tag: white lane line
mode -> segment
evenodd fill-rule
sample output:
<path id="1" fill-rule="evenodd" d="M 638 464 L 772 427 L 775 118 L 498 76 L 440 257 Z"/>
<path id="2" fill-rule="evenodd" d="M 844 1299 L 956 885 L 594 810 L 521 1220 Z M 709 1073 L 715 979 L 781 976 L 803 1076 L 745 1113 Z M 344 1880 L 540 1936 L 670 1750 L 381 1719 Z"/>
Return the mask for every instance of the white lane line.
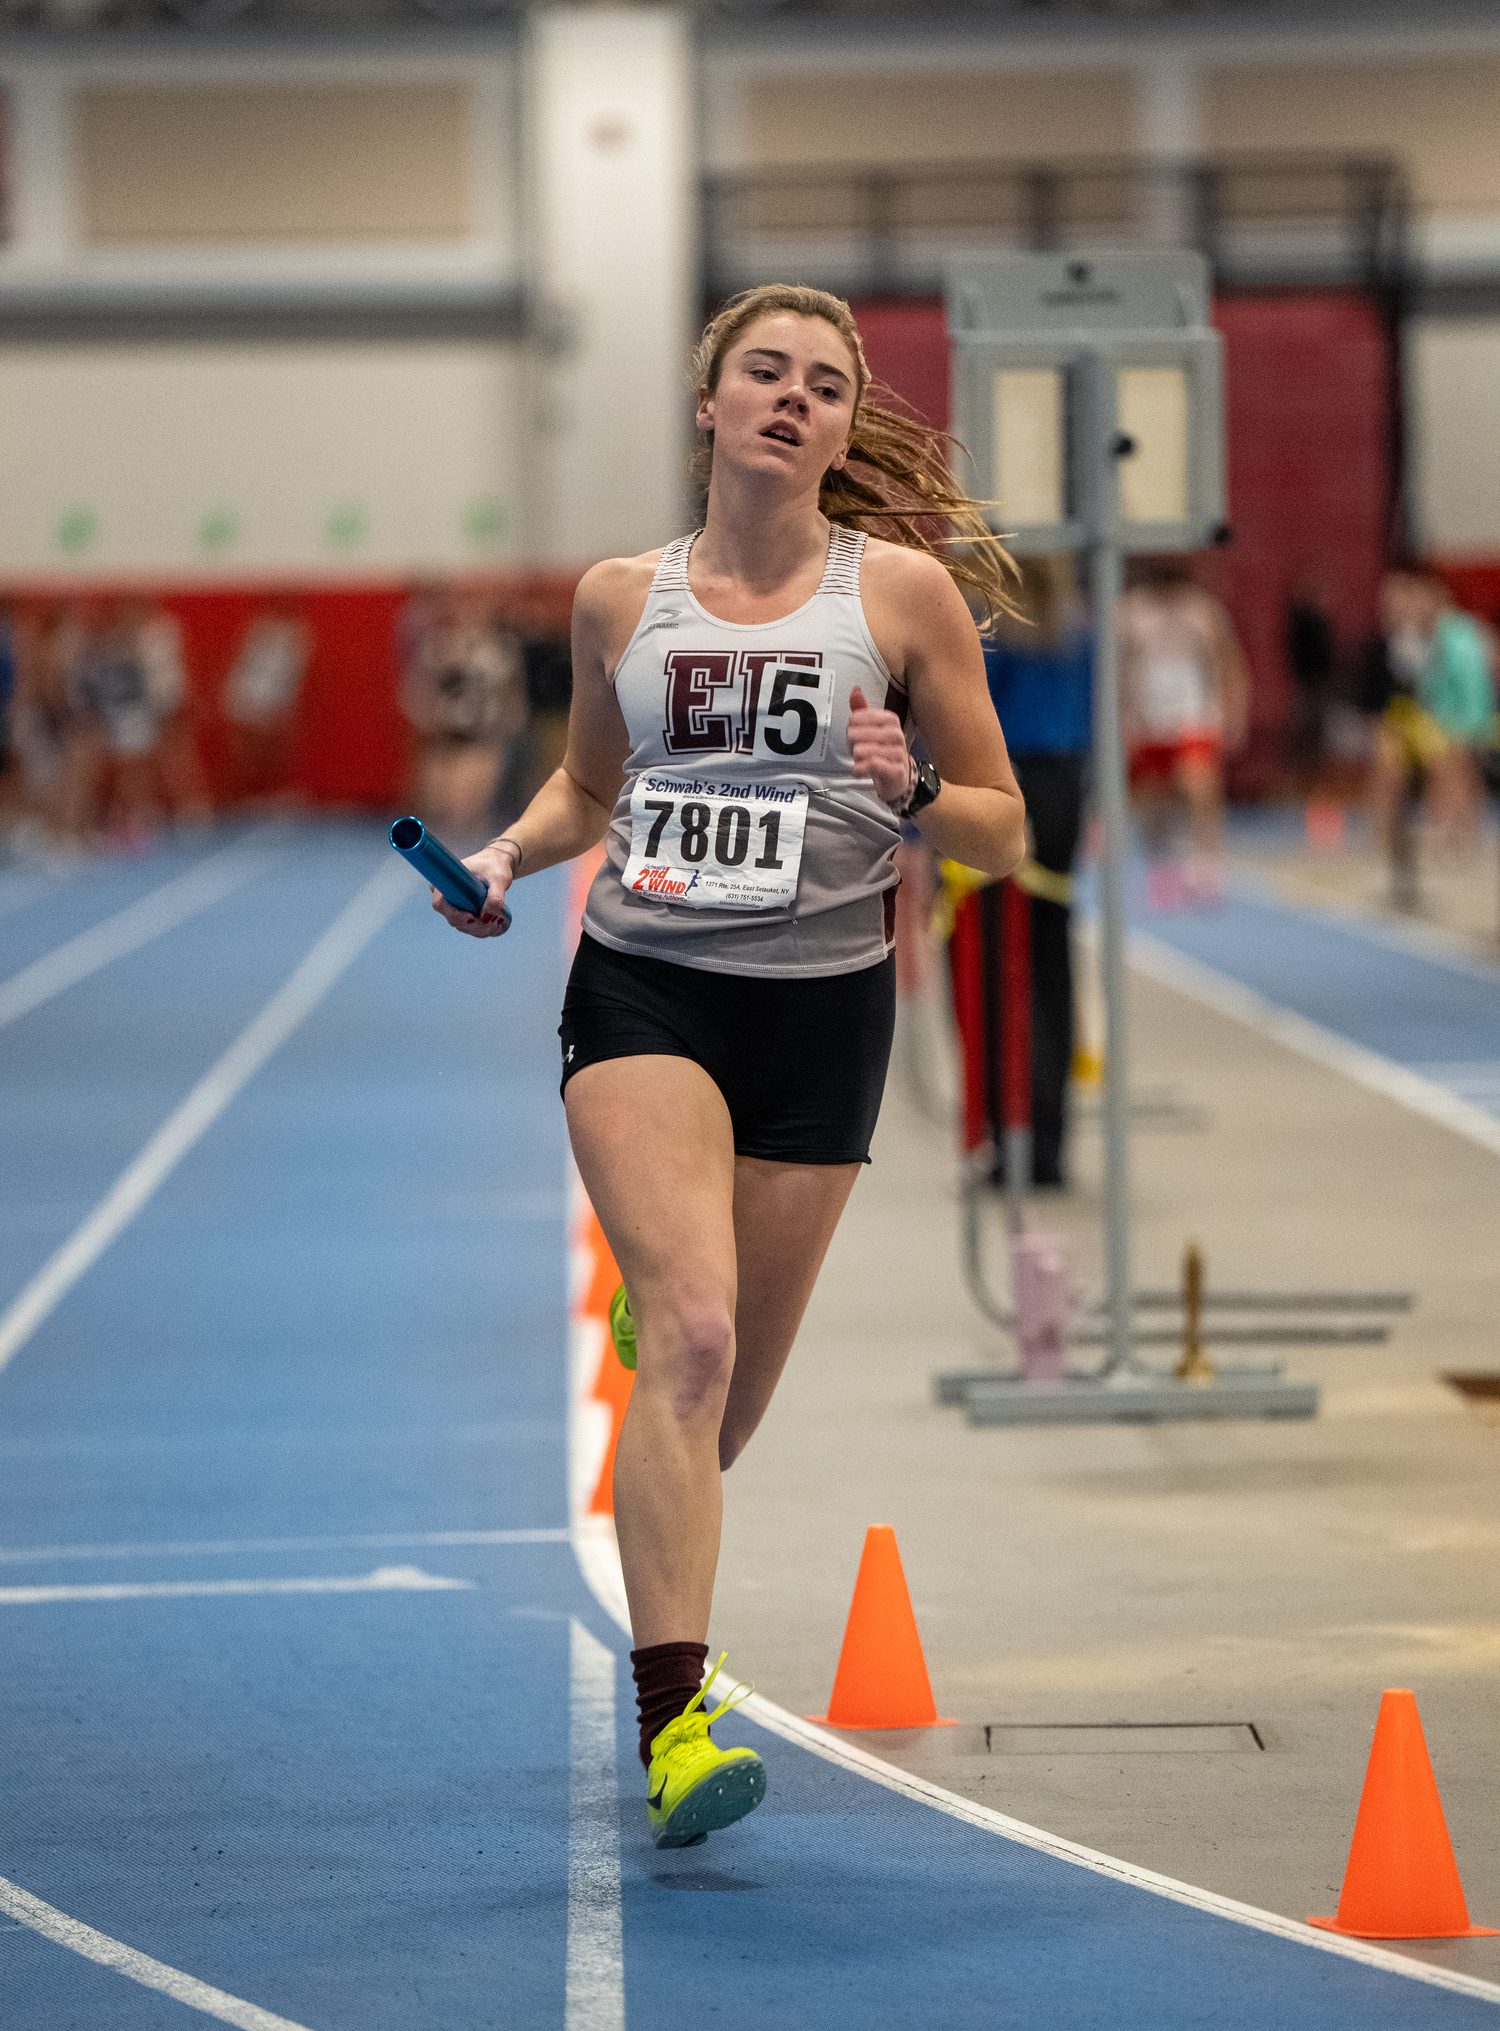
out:
<path id="1" fill-rule="evenodd" d="M 476 1582 L 430 1575 L 413 1566 L 379 1568 L 367 1575 L 352 1577 L 96 1584 L 17 1587 L 0 1587 L 0 1608 L 61 1603 L 232 1596 L 343 1594 L 384 1591 L 424 1591 L 473 1590 Z"/>
<path id="2" fill-rule="evenodd" d="M 571 1623 L 570 1664 L 570 1776 L 565 2031 L 623 2031 L 625 2023 L 615 1715 L 616 1658 L 575 1618 Z"/>
<path id="3" fill-rule="evenodd" d="M 245 1085 L 320 1002 L 394 912 L 415 893 L 404 865 L 395 860 L 371 878 L 328 928 L 283 985 L 150 1140 L 71 1237 L 53 1255 L 0 1318 L 0 1368 L 4 1367 L 147 1201 Z"/>
<path id="4" fill-rule="evenodd" d="M 240 1999 L 150 1957 L 62 1913 L 4 1878 L 0 1878 L 0 1911 L 52 1941 L 209 2016 L 245 2031 L 308 2031 L 304 2027 L 249 2002 Z"/>
<path id="5" fill-rule="evenodd" d="M 1127 945 L 1128 963 L 1140 972 L 1292 1050 L 1441 1125 L 1496 1154 L 1500 1154 L 1500 1119 L 1420 1074 L 1368 1050 L 1306 1018 L 1272 1002 L 1228 976 L 1182 954 L 1145 933 L 1130 933 Z"/>
<path id="6" fill-rule="evenodd" d="M 206 1556 L 335 1550 L 375 1550 L 569 1543 L 571 1534 L 565 1527 L 482 1531 L 273 1538 L 246 1540 L 180 1541 L 29 1547 L 0 1547 L 0 1565 L 104 1559 L 173 1556 Z"/>
<path id="7" fill-rule="evenodd" d="M 0 984 L 0 1028 L 29 1012 L 106 965 L 142 947 L 232 893 L 281 856 L 281 850 L 238 839 L 104 921 L 85 930 Z"/>

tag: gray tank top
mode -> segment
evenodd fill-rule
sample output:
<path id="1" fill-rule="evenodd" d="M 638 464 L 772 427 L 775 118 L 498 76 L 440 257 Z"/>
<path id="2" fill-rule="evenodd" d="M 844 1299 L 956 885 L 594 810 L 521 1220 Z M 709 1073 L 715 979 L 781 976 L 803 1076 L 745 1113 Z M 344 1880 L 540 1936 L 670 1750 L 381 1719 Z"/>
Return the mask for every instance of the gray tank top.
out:
<path id="1" fill-rule="evenodd" d="M 856 778 L 846 742 L 850 694 L 859 685 L 869 704 L 906 714 L 905 695 L 883 663 L 866 624 L 858 586 L 866 536 L 834 524 L 823 579 L 810 600 L 792 614 L 769 623 L 733 624 L 707 613 L 688 587 L 688 559 L 695 536 L 681 538 L 663 550 L 641 619 L 617 666 L 613 682 L 631 740 L 624 785 L 611 817 L 604 863 L 590 888 L 582 923 L 590 936 L 612 949 L 711 971 L 770 977 L 819 976 L 864 969 L 883 960 L 892 947 L 899 825 L 867 779 Z"/>

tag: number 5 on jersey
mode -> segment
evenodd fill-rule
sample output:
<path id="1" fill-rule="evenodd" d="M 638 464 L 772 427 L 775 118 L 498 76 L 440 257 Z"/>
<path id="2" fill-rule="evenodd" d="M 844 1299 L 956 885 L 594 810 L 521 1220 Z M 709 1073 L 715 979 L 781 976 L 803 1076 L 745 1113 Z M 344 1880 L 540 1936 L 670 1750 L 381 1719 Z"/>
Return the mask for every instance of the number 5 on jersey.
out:
<path id="1" fill-rule="evenodd" d="M 814 762 L 823 756 L 831 721 L 834 678 L 832 670 L 789 661 L 771 664 L 750 679 L 751 695 L 747 701 L 752 735 L 750 751 L 753 758 L 778 766 L 791 759 Z"/>

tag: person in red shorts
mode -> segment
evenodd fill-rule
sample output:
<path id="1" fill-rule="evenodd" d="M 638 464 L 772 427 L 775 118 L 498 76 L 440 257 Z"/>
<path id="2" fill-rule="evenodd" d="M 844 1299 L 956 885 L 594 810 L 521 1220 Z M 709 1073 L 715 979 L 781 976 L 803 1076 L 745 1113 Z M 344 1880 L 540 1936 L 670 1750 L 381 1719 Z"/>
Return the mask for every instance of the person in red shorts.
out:
<path id="1" fill-rule="evenodd" d="M 1222 889 L 1220 867 L 1223 797 L 1222 756 L 1244 743 L 1248 714 L 1248 669 L 1231 621 L 1222 604 L 1194 581 L 1184 559 L 1152 559 L 1136 566 L 1116 613 L 1123 723 L 1132 792 L 1149 861 L 1149 895 L 1156 908 L 1217 901 Z M 1172 851 L 1179 806 L 1186 805 L 1189 849 L 1185 862 Z"/>

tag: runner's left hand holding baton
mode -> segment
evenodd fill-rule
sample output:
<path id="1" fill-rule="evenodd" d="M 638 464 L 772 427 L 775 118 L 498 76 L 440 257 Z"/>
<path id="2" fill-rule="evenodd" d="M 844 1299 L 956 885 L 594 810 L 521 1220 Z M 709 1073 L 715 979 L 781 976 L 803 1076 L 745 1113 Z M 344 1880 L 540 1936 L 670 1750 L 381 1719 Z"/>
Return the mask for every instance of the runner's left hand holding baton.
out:
<path id="1" fill-rule="evenodd" d="M 518 867 L 519 847 L 515 840 L 496 841 L 466 862 L 460 861 L 412 815 L 393 822 L 390 843 L 433 885 L 433 908 L 455 928 L 477 938 L 501 937 L 510 927 L 513 915 L 503 900 Z M 502 845 L 512 848 L 514 852 L 496 851 Z"/>

